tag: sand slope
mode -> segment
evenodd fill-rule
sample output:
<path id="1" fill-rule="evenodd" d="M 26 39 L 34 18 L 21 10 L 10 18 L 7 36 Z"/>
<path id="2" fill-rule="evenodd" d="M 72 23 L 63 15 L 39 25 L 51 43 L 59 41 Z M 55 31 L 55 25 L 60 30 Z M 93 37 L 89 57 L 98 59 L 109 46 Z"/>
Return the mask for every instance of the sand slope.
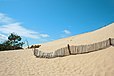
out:
<path id="1" fill-rule="evenodd" d="M 28 49 L 23 50 L 11 51 L 6 51 L 0 52 L 0 76 L 113 76 L 114 74 L 114 46 L 112 46 L 108 48 L 103 50 L 98 51 L 85 54 L 73 55 L 68 56 L 64 57 L 60 57 L 52 59 L 37 58 L 33 55 L 33 51 L 31 49 L 27 50 Z M 47 43 L 41 45 L 40 49 L 46 51 L 52 51 L 56 49 L 64 46 L 69 43 L 69 44 L 73 45 L 88 44 L 104 40 L 110 37 L 113 37 L 114 39 L 114 23 L 108 26 L 93 32 L 88 33 L 71 37 L 62 39 Z"/>
<path id="2" fill-rule="evenodd" d="M 83 34 L 70 37 L 61 39 L 54 41 L 42 44 L 40 48 L 40 50 L 47 51 L 54 51 L 59 48 L 61 48 L 65 46 L 67 46 L 67 44 L 74 45 L 80 45 L 84 44 L 82 45 L 89 44 L 99 42 L 105 40 L 109 38 L 109 37 L 114 38 L 114 23 L 111 24 L 98 30 L 91 32 Z"/>

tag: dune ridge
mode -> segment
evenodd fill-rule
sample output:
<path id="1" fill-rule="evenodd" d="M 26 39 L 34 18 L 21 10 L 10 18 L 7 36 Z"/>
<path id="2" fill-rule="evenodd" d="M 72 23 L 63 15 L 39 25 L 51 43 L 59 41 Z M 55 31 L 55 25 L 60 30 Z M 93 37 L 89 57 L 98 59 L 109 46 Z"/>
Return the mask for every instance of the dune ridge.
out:
<path id="1" fill-rule="evenodd" d="M 114 74 L 114 46 L 111 46 L 111 47 L 98 51 L 85 54 L 74 55 L 63 57 L 54 58 L 50 59 L 40 58 L 36 58 L 32 49 L 16 50 L 8 51 L 4 51 L 0 52 L 0 76 L 113 76 Z M 91 44 L 106 40 L 106 39 L 110 38 L 114 38 L 114 23 L 107 25 L 107 26 L 95 31 L 83 34 L 70 37 L 61 39 L 46 43 L 42 44 L 40 48 L 39 49 L 45 52 L 53 52 L 53 51 L 63 47 L 66 47 L 67 44 L 72 45 L 77 45 L 75 46 L 82 45 Z"/>
<path id="2" fill-rule="evenodd" d="M 110 24 L 100 29 L 90 32 L 78 35 L 74 36 L 73 36 L 66 38 L 61 39 L 50 42 L 48 42 L 40 45 L 42 46 L 38 48 L 40 49 L 38 50 L 41 50 L 45 52 L 46 50 L 46 52 L 49 51 L 47 52 L 54 51 L 60 48 L 65 47 L 68 45 L 66 44 L 73 45 L 78 45 L 76 46 L 81 45 L 83 45 L 90 44 L 98 42 L 103 41 L 109 38 L 114 38 L 114 33 L 113 35 L 114 29 L 114 23 Z"/>

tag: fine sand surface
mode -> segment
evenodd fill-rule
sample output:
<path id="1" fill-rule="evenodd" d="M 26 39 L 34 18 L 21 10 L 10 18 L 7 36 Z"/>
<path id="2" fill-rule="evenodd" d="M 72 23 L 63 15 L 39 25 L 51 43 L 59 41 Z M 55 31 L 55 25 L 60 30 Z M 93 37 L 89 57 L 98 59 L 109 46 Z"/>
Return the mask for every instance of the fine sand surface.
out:
<path id="1" fill-rule="evenodd" d="M 0 76 L 114 76 L 114 46 L 109 47 L 109 48 L 101 50 L 94 52 L 84 54 L 72 55 L 63 57 L 59 57 L 50 59 L 41 58 L 37 58 L 33 55 L 33 51 L 32 49 L 28 49 L 11 51 L 6 51 L 0 52 Z M 40 50 L 48 52 L 53 51 L 59 48 L 66 46 L 67 44 L 74 45 L 89 44 L 105 40 L 109 38 L 114 38 L 114 23 L 93 32 L 83 34 L 66 38 L 43 44 L 42 45 L 40 48 Z"/>

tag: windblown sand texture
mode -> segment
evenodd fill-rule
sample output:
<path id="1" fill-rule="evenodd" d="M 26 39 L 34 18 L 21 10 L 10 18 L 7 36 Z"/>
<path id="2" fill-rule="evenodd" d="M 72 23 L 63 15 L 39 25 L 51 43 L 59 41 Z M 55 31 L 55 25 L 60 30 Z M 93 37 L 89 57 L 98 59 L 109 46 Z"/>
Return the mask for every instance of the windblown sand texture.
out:
<path id="1" fill-rule="evenodd" d="M 40 58 L 36 58 L 32 49 L 28 49 L 11 51 L 6 51 L 0 52 L 0 76 L 114 76 L 114 46 L 111 46 L 111 47 L 101 50 L 89 53 L 84 54 L 72 55 L 63 57 L 59 57 L 50 59 Z M 114 38 L 114 23 L 95 31 L 79 35 L 54 41 L 42 44 L 39 50 L 41 50 L 45 52 L 53 52 L 53 51 L 63 47 L 65 47 L 68 45 L 66 44 L 75 45 L 83 45 L 90 44 L 98 42 L 103 41 L 109 38 Z"/>

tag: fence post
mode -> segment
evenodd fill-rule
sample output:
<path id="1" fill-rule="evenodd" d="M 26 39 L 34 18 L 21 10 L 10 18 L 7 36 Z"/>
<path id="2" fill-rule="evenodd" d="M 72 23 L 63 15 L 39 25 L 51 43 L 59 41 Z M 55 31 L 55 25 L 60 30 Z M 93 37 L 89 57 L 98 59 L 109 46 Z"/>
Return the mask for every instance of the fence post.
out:
<path id="1" fill-rule="evenodd" d="M 112 45 L 111 40 L 111 38 L 109 38 L 109 42 L 111 46 Z"/>
<path id="2" fill-rule="evenodd" d="M 70 55 L 71 55 L 70 46 L 68 43 L 67 47 L 68 45 L 68 50 Z"/>

